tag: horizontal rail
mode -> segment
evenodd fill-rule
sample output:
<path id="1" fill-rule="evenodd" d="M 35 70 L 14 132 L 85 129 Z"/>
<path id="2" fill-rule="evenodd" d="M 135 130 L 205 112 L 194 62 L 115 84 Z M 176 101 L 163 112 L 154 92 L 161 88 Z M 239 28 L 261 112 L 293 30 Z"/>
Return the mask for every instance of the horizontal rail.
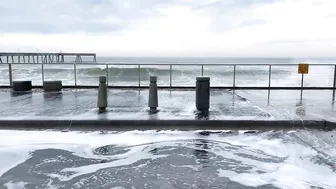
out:
<path id="1" fill-rule="evenodd" d="M 75 61 L 71 62 L 64 62 L 60 63 L 58 62 L 52 63 L 48 63 L 48 65 L 62 65 L 67 64 L 88 65 L 97 65 L 101 66 L 105 65 L 110 65 L 131 66 L 139 66 L 137 65 L 144 66 L 162 66 L 160 65 L 169 66 L 171 65 L 176 66 L 226 66 L 270 66 L 268 65 L 277 66 L 297 66 L 301 63 L 292 63 L 288 64 L 280 63 L 233 63 L 105 63 L 97 62 L 93 63 L 89 61 L 85 62 L 86 61 L 76 63 Z M 308 65 L 312 66 L 331 66 L 336 65 L 336 63 L 313 63 Z M 32 65 L 41 64 L 43 63 L 8 63 L 2 62 L 4 63 L 0 63 L 0 65 L 5 64 Z"/>
<path id="2" fill-rule="evenodd" d="M 229 87 L 221 86 L 211 86 L 210 88 L 214 90 L 220 90 L 224 89 L 229 90 L 302 90 L 300 89 L 307 90 L 332 90 L 335 88 L 331 87 L 302 87 L 304 88 L 298 87 L 243 87 L 245 86 L 240 87 L 236 86 L 237 87 L 227 86 Z M 98 88 L 98 84 L 96 85 L 64 85 L 63 88 L 68 89 L 91 89 Z M 122 86 L 124 85 L 113 86 L 109 85 L 108 88 L 115 89 L 147 89 L 150 87 L 148 86 L 140 86 L 136 85 L 132 86 Z M 196 88 L 192 86 L 157 86 L 158 89 L 170 89 L 175 90 L 173 89 L 184 90 L 193 90 Z M 40 85 L 34 85 L 33 88 L 37 89 L 41 89 L 44 87 Z M 5 85 L 0 85 L 0 88 L 11 88 L 11 86 Z"/>

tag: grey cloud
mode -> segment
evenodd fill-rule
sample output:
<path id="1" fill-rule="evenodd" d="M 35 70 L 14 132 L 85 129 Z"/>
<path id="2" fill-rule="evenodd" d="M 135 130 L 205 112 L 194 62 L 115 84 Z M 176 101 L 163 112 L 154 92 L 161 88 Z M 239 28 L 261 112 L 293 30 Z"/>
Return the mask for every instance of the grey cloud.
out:
<path id="1" fill-rule="evenodd" d="M 249 11 L 254 8 L 262 5 L 272 3 L 279 0 L 225 0 L 222 0 L 195 6 L 194 5 L 194 9 L 200 11 L 204 11 L 212 15 L 213 19 L 212 20 L 212 26 L 211 30 L 215 32 L 220 32 L 218 33 L 226 32 L 245 27 L 267 23 L 267 21 L 262 18 L 251 18 L 248 14 Z"/>
<path id="2" fill-rule="evenodd" d="M 0 21 L 1 23 L 0 32 L 45 33 L 64 33 L 75 32 L 102 33 L 119 31 L 127 28 L 131 28 L 134 21 L 147 17 L 159 16 L 161 13 L 156 11 L 158 7 L 166 7 L 170 5 L 184 5 L 192 7 L 195 10 L 205 10 L 215 15 L 214 26 L 218 26 L 218 23 L 226 23 L 226 26 L 231 28 L 238 27 L 245 23 L 250 24 L 255 21 L 243 20 L 238 23 L 232 24 L 234 15 L 239 13 L 242 8 L 246 8 L 257 4 L 269 2 L 274 0 L 221 0 L 211 3 L 207 3 L 202 0 L 191 1 L 167 0 L 71 0 L 54 0 L 50 1 L 42 0 L 0 0 Z M 102 22 L 108 18 L 112 18 L 112 22 Z"/>
<path id="3" fill-rule="evenodd" d="M 24 0 L 2 0 L 0 3 L 0 22 L 2 23 L 2 27 L 0 27 L 0 32 L 23 32 L 56 33 L 63 33 L 80 31 L 89 32 L 112 32 L 127 28 L 132 21 L 146 16 L 146 10 L 153 12 L 154 8 L 163 4 L 170 3 L 174 3 L 171 1 L 162 1 L 144 0 L 140 1 L 114 0 L 75 0 L 71 1 L 65 0 L 55 0 L 51 1 L 39 0 L 32 0 L 28 1 Z M 105 19 L 108 19 L 110 16 L 119 21 L 114 23 L 101 22 Z"/>

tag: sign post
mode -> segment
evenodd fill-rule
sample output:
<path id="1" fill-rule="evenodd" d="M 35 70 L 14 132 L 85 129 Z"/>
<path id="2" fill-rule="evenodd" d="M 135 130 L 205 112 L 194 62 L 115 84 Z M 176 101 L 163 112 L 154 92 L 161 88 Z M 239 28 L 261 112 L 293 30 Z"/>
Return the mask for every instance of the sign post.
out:
<path id="1" fill-rule="evenodd" d="M 303 86 L 304 80 L 304 74 L 308 74 L 309 70 L 309 64 L 304 64 L 302 63 L 298 65 L 298 73 L 302 75 L 301 84 L 301 101 L 302 99 Z"/>

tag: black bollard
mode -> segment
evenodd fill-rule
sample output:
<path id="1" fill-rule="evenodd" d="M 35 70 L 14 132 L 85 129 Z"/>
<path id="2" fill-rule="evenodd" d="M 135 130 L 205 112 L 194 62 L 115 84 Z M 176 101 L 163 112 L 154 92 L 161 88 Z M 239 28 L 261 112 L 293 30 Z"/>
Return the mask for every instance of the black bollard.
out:
<path id="1" fill-rule="evenodd" d="M 12 90 L 15 92 L 20 92 L 31 91 L 32 87 L 32 81 L 13 81 L 12 86 Z"/>
<path id="2" fill-rule="evenodd" d="M 199 111 L 207 111 L 209 110 L 210 98 L 210 77 L 197 77 L 196 80 L 196 109 Z"/>
<path id="3" fill-rule="evenodd" d="M 106 111 L 107 103 L 107 92 L 106 77 L 104 76 L 100 76 L 99 78 L 99 82 L 98 97 L 97 107 L 99 108 L 99 112 L 101 113 Z"/>
<path id="4" fill-rule="evenodd" d="M 62 90 L 62 81 L 60 80 L 58 81 L 44 81 L 43 83 L 43 87 L 46 92 L 57 92 Z"/>
<path id="5" fill-rule="evenodd" d="M 148 107 L 149 107 L 151 112 L 155 112 L 157 111 L 158 103 L 158 99 L 157 82 L 157 77 L 155 76 L 150 76 L 150 81 L 149 92 L 149 96 Z"/>

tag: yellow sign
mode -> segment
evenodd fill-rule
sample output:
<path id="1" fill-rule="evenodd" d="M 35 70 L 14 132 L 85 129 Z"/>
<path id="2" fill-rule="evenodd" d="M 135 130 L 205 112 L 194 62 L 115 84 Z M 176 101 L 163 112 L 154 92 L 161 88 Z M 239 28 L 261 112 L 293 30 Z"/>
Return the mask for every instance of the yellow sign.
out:
<path id="1" fill-rule="evenodd" d="M 308 74 L 309 66 L 309 64 L 299 64 L 298 69 L 298 73 L 301 74 Z"/>

